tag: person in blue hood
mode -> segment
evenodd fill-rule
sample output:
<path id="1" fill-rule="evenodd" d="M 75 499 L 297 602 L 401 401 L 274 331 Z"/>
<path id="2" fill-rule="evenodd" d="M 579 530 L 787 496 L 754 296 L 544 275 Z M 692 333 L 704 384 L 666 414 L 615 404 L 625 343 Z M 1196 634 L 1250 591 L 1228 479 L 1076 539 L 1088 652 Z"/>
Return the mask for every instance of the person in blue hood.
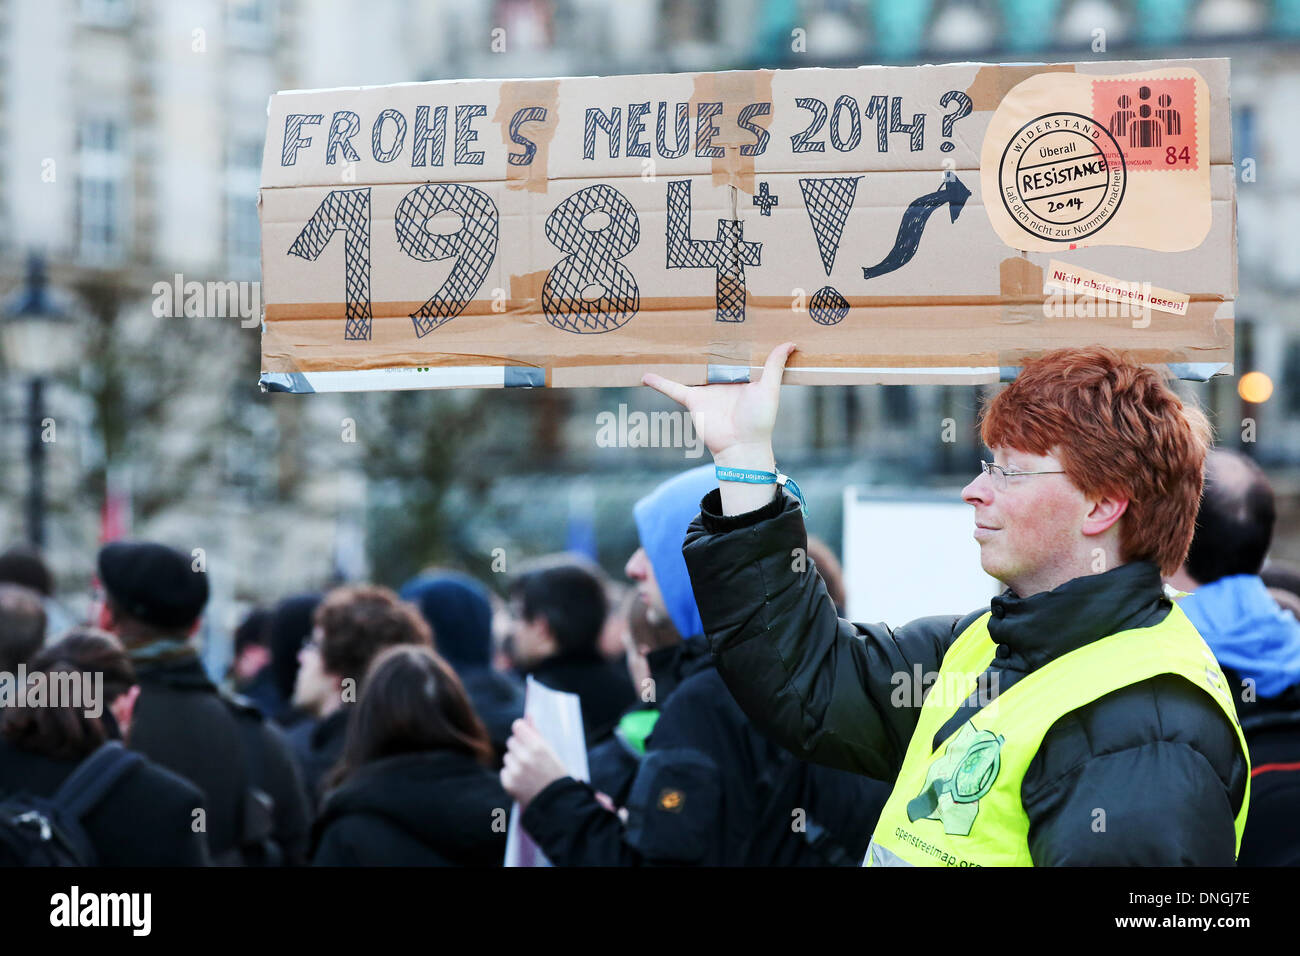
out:
<path id="1" fill-rule="evenodd" d="M 638 582 L 638 592 L 651 606 L 650 617 L 653 624 L 657 616 L 666 614 L 682 637 L 688 639 L 703 636 L 703 628 L 682 550 L 685 531 L 698 512 L 700 499 L 718 485 L 713 466 L 707 465 L 692 469 L 665 482 L 635 504 L 633 513 L 641 546 L 630 559 L 626 570 L 629 577 Z"/>
<path id="2" fill-rule="evenodd" d="M 638 687 L 642 700 L 661 708 L 628 791 L 624 814 L 610 809 L 591 786 L 566 775 L 554 751 L 527 721 L 516 722 L 500 777 L 504 787 L 520 805 L 522 825 L 555 865 L 856 865 L 861 858 L 889 787 L 864 777 L 804 763 L 763 737 L 740 711 L 713 665 L 681 549 L 687 529 L 698 513 L 700 499 L 718 486 L 712 464 L 673 477 L 637 503 L 633 511 L 641 545 L 626 564 L 653 627 L 661 628 L 670 622 L 680 638 L 647 655 L 651 676 L 647 687 Z"/>
<path id="3" fill-rule="evenodd" d="M 452 667 L 461 680 L 471 704 L 486 726 L 498 766 L 514 720 L 522 717 L 524 706 L 523 688 L 519 682 L 491 668 L 492 638 L 492 608 L 486 587 L 468 575 L 454 571 L 430 570 L 406 582 L 399 591 L 400 597 L 415 604 L 433 631 L 435 649 Z"/>
<path id="4" fill-rule="evenodd" d="M 1300 865 L 1300 819 L 1293 810 L 1300 797 L 1300 621 L 1279 606 L 1259 575 L 1271 543 L 1276 514 L 1273 492 L 1264 474 L 1254 462 L 1239 453 L 1217 450 L 1207 458 L 1204 488 L 1194 536 L 1183 569 L 1169 581 L 1174 588 L 1190 593 L 1179 604 L 1210 647 L 1234 690 L 1239 718 L 1249 746 L 1252 771 L 1251 805 L 1238 859 L 1238 865 Z"/>

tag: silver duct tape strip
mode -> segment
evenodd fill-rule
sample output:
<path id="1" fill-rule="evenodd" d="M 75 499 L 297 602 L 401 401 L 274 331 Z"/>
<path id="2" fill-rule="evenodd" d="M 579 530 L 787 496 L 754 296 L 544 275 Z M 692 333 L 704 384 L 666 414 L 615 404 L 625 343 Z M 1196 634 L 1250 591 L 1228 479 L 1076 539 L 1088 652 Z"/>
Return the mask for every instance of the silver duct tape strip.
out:
<path id="1" fill-rule="evenodd" d="M 1232 367 L 1230 363 L 1170 363 L 1167 368 L 1179 379 L 1200 382 L 1206 382 L 1216 375 L 1228 372 Z"/>
<path id="2" fill-rule="evenodd" d="M 723 365 L 710 363 L 707 367 L 707 384 L 736 383 L 746 383 L 750 381 L 750 370 L 749 366 Z"/>
<path id="3" fill-rule="evenodd" d="M 504 369 L 504 387 L 545 388 L 545 368 L 511 366 Z"/>

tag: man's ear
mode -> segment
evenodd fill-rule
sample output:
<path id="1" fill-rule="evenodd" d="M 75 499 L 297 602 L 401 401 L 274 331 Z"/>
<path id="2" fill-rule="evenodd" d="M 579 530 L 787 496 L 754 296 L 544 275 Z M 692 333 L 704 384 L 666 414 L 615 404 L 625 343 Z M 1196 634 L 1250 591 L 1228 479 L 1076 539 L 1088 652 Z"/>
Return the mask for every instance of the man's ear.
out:
<path id="1" fill-rule="evenodd" d="M 194 636 L 199 629 L 202 619 L 202 615 L 201 615 L 195 619 L 189 628 L 187 634 L 187 638 Z"/>
<path id="2" fill-rule="evenodd" d="M 1095 535 L 1103 533 L 1113 526 L 1126 511 L 1129 503 L 1129 499 L 1104 496 L 1092 502 L 1090 510 L 1086 516 L 1081 530 L 1086 535 Z"/>

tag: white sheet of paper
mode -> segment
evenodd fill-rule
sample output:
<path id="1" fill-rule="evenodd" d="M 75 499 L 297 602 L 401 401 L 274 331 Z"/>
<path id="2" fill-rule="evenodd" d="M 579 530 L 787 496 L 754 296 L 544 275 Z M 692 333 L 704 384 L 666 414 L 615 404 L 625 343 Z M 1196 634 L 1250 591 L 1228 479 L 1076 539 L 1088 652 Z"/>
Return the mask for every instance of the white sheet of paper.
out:
<path id="1" fill-rule="evenodd" d="M 526 681 L 525 717 L 530 718 L 540 733 L 555 750 L 570 776 L 586 782 L 590 779 L 580 699 L 577 695 L 554 690 L 538 682 L 529 676 Z M 517 802 L 512 807 L 508 831 L 504 866 L 550 867 L 551 863 L 523 829 L 519 822 L 520 812 Z"/>

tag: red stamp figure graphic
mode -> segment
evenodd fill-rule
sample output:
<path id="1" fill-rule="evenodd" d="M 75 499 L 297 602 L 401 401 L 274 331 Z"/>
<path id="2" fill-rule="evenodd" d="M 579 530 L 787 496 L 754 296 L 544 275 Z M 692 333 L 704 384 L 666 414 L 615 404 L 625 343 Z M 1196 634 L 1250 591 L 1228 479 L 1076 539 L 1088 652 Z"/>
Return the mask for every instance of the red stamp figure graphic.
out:
<path id="1" fill-rule="evenodd" d="M 1198 170 L 1195 82 L 1191 77 L 1129 80 L 1097 80 L 1092 82 L 1092 111 L 1097 121 L 1103 124 L 1120 145 L 1128 172 Z"/>

